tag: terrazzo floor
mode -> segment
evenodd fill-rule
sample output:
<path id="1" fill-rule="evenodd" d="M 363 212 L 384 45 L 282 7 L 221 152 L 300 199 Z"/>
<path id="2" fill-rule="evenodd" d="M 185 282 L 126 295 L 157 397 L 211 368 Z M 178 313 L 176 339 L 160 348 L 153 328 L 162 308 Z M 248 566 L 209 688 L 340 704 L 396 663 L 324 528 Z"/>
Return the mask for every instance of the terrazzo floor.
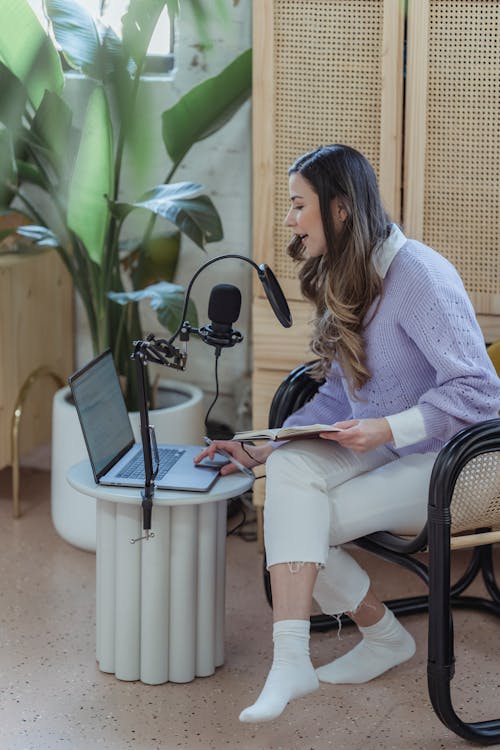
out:
<path id="1" fill-rule="evenodd" d="M 271 653 L 271 613 L 264 596 L 261 571 L 262 561 L 255 544 L 233 535 L 228 539 L 225 663 L 212 677 L 195 679 L 192 683 L 150 686 L 137 682 L 121 682 L 97 669 L 94 650 L 95 586 L 95 556 L 71 546 L 57 536 L 50 521 L 49 472 L 25 467 L 21 475 L 22 519 L 11 518 L 10 469 L 0 471 L 0 750 L 85 750 L 90 747 L 111 750 L 222 750 L 373 750 L 383 748 L 401 750 L 433 750 L 471 747 L 442 726 L 430 707 L 426 689 L 426 616 L 406 617 L 406 625 L 417 640 L 417 653 L 410 661 L 368 684 L 360 686 L 322 686 L 316 694 L 293 702 L 276 722 L 258 725 L 242 725 L 237 718 L 239 711 L 254 700 L 265 678 Z M 495 718 L 500 715 L 500 622 L 480 613 L 458 612 L 455 616 L 457 669 L 454 686 L 455 707 L 468 719 Z M 356 550 L 354 554 L 365 563 L 380 594 L 391 597 L 423 589 L 413 576 Z M 350 649 L 358 639 L 353 628 L 344 628 L 341 633 L 313 633 L 311 647 L 313 661 L 317 666 Z"/>

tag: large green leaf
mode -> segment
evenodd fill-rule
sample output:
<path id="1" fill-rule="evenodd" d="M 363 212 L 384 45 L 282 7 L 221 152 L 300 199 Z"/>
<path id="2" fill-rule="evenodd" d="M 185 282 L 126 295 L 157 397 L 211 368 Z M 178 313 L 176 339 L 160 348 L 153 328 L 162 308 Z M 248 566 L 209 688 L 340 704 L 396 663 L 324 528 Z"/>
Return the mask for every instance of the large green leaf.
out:
<path id="1" fill-rule="evenodd" d="M 175 166 L 179 164 L 192 145 L 214 133 L 227 123 L 239 108 L 250 95 L 252 82 L 251 50 L 247 50 L 240 55 L 218 75 L 204 81 L 189 91 L 173 107 L 162 113 L 162 134 L 167 151 Z"/>
<path id="2" fill-rule="evenodd" d="M 137 65 L 141 66 L 145 57 L 156 25 L 165 5 L 169 5 L 169 12 L 175 14 L 177 3 L 170 0 L 130 0 L 128 9 L 122 20 L 122 31 L 123 43 L 128 55 L 134 60 Z"/>
<path id="3" fill-rule="evenodd" d="M 54 35 L 69 65 L 89 76 L 98 80 L 103 80 L 100 36 L 96 21 L 86 9 L 75 0 L 45 0 L 47 12 L 51 22 Z"/>
<path id="4" fill-rule="evenodd" d="M 21 154 L 17 157 L 26 160 L 29 158 L 29 152 L 31 151 L 35 153 L 39 160 L 46 164 L 52 164 L 53 155 L 49 148 L 43 143 L 38 136 L 33 132 L 31 128 L 24 127 L 18 137 L 18 149 L 21 149 Z"/>
<path id="5" fill-rule="evenodd" d="M 126 66 L 122 66 L 121 70 L 117 70 L 106 87 L 115 122 L 119 125 L 121 138 L 123 138 L 124 152 L 122 163 L 126 163 L 127 173 L 127 180 L 132 184 L 137 183 L 143 185 L 148 185 L 147 173 L 154 159 L 157 155 L 156 132 L 158 124 L 158 115 L 155 109 L 154 88 L 136 83 Z"/>
<path id="6" fill-rule="evenodd" d="M 32 134 L 37 138 L 40 145 L 45 148 L 53 166 L 59 174 L 67 159 L 68 147 L 71 130 L 72 118 L 72 112 L 63 100 L 57 94 L 46 92 L 36 113 L 31 126 Z"/>
<path id="7" fill-rule="evenodd" d="M 11 188 L 17 181 L 17 167 L 15 159 L 14 150 L 11 135 L 6 127 L 0 123 L 0 208 L 6 207 L 12 198 Z"/>
<path id="8" fill-rule="evenodd" d="M 21 127 L 22 119 L 27 100 L 27 91 L 19 79 L 4 65 L 0 62 L 0 120 L 11 132 L 14 139 Z"/>
<path id="9" fill-rule="evenodd" d="M 27 0 L 2 0 L 0 24 L 0 59 L 25 86 L 30 100 L 36 109 L 40 103 L 45 90 L 61 93 L 64 83 L 63 71 L 58 53 L 30 6 Z"/>
<path id="10" fill-rule="evenodd" d="M 116 203 L 112 209 L 120 216 L 128 214 L 133 208 L 143 208 L 168 220 L 203 250 L 205 243 L 219 241 L 223 238 L 223 232 L 220 217 L 211 199 L 202 193 L 203 186 L 188 182 L 183 182 L 164 185 L 160 185 L 147 192 L 140 201 L 133 203 Z"/>
<path id="11" fill-rule="evenodd" d="M 91 94 L 82 131 L 82 135 L 69 190 L 68 209 L 68 225 L 81 239 L 91 259 L 100 265 L 102 260 L 109 219 L 108 199 L 113 189 L 113 147 L 112 126 L 105 91 L 101 86 L 97 86 Z"/>
<path id="12" fill-rule="evenodd" d="M 126 69 L 127 61 L 123 47 L 122 41 L 115 32 L 112 27 L 105 25 L 97 18 L 97 26 L 100 38 L 101 50 L 101 62 L 103 74 L 103 79 L 107 79 L 118 70 Z"/>
<path id="13" fill-rule="evenodd" d="M 18 159 L 17 162 L 18 178 L 20 183 L 25 182 L 39 186 L 43 189 L 47 189 L 47 182 L 45 178 L 38 168 L 33 164 Z"/>
<path id="14" fill-rule="evenodd" d="M 182 287 L 168 282 L 159 282 L 139 291 L 127 292 L 109 292 L 108 297 L 119 304 L 123 305 L 148 299 L 152 308 L 156 311 L 159 322 L 170 331 L 176 331 L 182 322 L 181 317 L 184 304 L 184 291 Z M 188 304 L 187 317 L 191 325 L 196 327 L 198 323 L 198 317 L 194 303 L 190 300 Z"/>

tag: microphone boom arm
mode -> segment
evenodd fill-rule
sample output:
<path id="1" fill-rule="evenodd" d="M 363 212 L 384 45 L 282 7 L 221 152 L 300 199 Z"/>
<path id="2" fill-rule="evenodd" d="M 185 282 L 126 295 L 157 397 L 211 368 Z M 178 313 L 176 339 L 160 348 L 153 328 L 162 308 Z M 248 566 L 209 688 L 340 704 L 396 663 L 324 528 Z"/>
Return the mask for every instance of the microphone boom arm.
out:
<path id="1" fill-rule="evenodd" d="M 210 259 L 199 268 L 191 279 L 186 290 L 180 325 L 167 342 L 172 345 L 181 332 L 185 324 L 185 318 L 192 288 L 194 282 L 203 270 L 209 266 L 221 260 L 230 259 L 238 259 L 250 264 L 256 270 L 272 308 L 281 323 L 285 327 L 290 327 L 292 324 L 292 317 L 285 298 L 279 284 L 270 268 L 265 264 L 259 265 L 248 257 L 237 254 L 227 254 Z"/>
<path id="2" fill-rule="evenodd" d="M 129 541 L 134 543 L 143 539 L 147 540 L 154 535 L 151 531 L 151 520 L 154 492 L 154 480 L 159 467 L 153 468 L 152 441 L 156 445 L 153 428 L 149 424 L 148 404 L 145 368 L 148 362 L 167 366 L 179 370 L 185 370 L 187 358 L 186 346 L 191 333 L 197 333 L 204 342 L 216 347 L 216 354 L 219 355 L 221 346 L 233 346 L 244 338 L 238 331 L 232 331 L 229 339 L 219 342 L 216 331 L 210 331 L 208 327 L 194 328 L 185 319 L 193 283 L 204 269 L 218 261 L 232 258 L 249 263 L 257 272 L 269 302 L 277 318 L 284 327 L 291 327 L 292 317 L 282 290 L 271 269 L 265 264 L 259 265 L 247 257 L 237 254 L 226 254 L 209 260 L 200 267 L 191 279 L 186 290 L 180 325 L 169 339 L 156 339 L 152 333 L 144 340 L 135 341 L 132 357 L 136 363 L 141 429 L 141 437 L 143 453 L 145 479 L 142 491 L 143 528 L 146 532 L 144 536 Z M 184 344 L 184 352 L 173 345 L 178 336 Z"/>

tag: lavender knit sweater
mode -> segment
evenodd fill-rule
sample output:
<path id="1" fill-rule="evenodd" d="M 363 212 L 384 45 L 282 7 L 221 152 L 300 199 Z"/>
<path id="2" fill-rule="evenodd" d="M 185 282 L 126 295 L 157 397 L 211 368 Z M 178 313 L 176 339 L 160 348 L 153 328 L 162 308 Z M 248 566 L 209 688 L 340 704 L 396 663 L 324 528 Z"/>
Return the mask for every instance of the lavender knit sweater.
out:
<path id="1" fill-rule="evenodd" d="M 304 425 L 314 423 L 330 423 L 350 419 L 389 417 L 417 407 L 422 425 L 418 441 L 395 449 L 398 455 L 436 451 L 461 428 L 476 422 L 497 417 L 500 405 L 500 381 L 486 352 L 483 336 L 475 317 L 474 311 L 457 271 L 443 256 L 419 242 L 407 239 L 396 229 L 400 238 L 399 245 L 390 257 L 384 280 L 381 302 L 373 318 L 370 310 L 367 316 L 369 323 L 365 332 L 367 364 L 372 376 L 353 398 L 349 393 L 340 367 L 334 363 L 327 379 L 313 399 L 287 419 L 285 425 Z"/>

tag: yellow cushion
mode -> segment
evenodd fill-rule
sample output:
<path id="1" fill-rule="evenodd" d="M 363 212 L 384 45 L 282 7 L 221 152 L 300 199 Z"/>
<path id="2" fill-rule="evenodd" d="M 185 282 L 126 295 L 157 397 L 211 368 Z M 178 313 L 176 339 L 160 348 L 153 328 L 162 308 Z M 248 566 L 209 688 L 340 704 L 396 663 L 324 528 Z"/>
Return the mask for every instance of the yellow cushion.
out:
<path id="1" fill-rule="evenodd" d="M 488 346 L 487 351 L 492 361 L 497 372 L 500 377 L 500 339 Z"/>

